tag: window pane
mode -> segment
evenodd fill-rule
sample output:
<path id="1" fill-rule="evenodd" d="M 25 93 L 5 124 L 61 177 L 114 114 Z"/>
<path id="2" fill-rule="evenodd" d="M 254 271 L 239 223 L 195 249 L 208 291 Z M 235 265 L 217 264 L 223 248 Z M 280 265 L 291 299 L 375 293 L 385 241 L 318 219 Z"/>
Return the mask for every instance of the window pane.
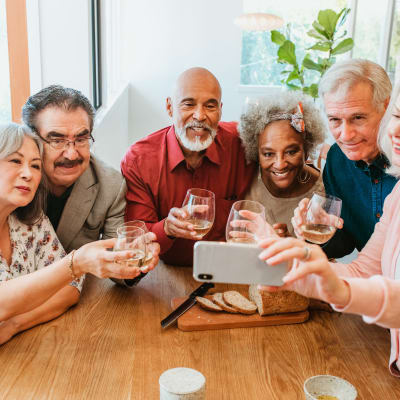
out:
<path id="1" fill-rule="evenodd" d="M 387 72 L 392 80 L 392 82 L 396 82 L 400 80 L 400 0 L 396 0 L 395 5 L 395 10 L 393 24 L 393 28 L 392 32 L 390 48 L 388 64 L 388 68 Z"/>
<path id="2" fill-rule="evenodd" d="M 380 46 L 381 28 L 385 19 L 385 15 L 388 5 L 388 0 L 381 0 L 377 2 L 358 1 L 354 39 L 355 45 L 353 52 L 353 58 L 364 58 L 375 62 L 379 62 L 379 52 Z"/>
<path id="3" fill-rule="evenodd" d="M 283 28 L 285 33 L 296 45 L 296 53 L 299 60 L 303 59 L 306 48 L 315 43 L 315 41 L 305 33 L 311 28 L 311 23 L 317 18 L 319 10 L 330 8 L 337 12 L 348 4 L 346 0 L 309 0 L 301 2 L 297 0 L 281 0 L 278 2 L 266 2 L 263 0 L 243 0 L 244 9 L 244 13 L 263 12 L 274 14 L 282 17 L 286 24 L 290 22 L 290 28 Z M 242 35 L 241 85 L 281 85 L 280 81 L 281 77 L 280 72 L 284 69 L 284 65 L 278 64 L 276 61 L 278 46 L 271 42 L 270 37 L 270 32 L 249 32 L 245 31 Z M 319 74 L 313 71 L 307 71 L 310 77 L 314 74 Z"/>
<path id="4" fill-rule="evenodd" d="M 11 110 L 10 89 L 9 70 L 8 45 L 7 38 L 6 19 L 6 15 L 5 0 L 0 0 L 0 123 L 5 122 L 11 121 Z"/>

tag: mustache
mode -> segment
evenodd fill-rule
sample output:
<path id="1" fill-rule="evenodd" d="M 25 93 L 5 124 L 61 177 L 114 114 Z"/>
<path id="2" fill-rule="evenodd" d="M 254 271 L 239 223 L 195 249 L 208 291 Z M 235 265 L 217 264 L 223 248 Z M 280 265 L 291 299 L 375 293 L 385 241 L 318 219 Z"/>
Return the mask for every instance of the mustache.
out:
<path id="1" fill-rule="evenodd" d="M 184 127 L 185 131 L 188 128 L 199 128 L 207 130 L 210 132 L 212 131 L 212 129 L 208 124 L 200 122 L 188 122 Z"/>
<path id="2" fill-rule="evenodd" d="M 83 163 L 83 159 L 79 159 L 71 160 L 65 158 L 57 161 L 56 161 L 54 165 L 57 167 L 61 166 L 62 167 L 73 167 L 77 165 L 79 165 Z"/>

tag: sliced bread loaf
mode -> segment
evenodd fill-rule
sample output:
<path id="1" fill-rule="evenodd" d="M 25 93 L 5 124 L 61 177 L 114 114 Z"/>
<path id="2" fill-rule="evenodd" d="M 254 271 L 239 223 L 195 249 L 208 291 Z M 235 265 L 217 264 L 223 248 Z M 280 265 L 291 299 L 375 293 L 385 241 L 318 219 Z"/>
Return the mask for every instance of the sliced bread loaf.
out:
<path id="1" fill-rule="evenodd" d="M 197 295 L 196 299 L 200 306 L 205 309 L 211 311 L 222 311 L 222 308 L 210 300 L 206 298 L 198 296 Z"/>
<path id="2" fill-rule="evenodd" d="M 235 308 L 231 307 L 227 304 L 225 302 L 223 299 L 223 293 L 215 293 L 212 297 L 212 301 L 216 304 L 222 309 L 230 313 L 238 313 L 238 312 Z"/>
<path id="3" fill-rule="evenodd" d="M 269 291 L 258 289 L 258 285 L 250 285 L 249 290 L 249 297 L 257 306 L 258 311 L 261 316 L 271 314 L 285 313 L 302 311 L 307 309 L 309 305 L 309 299 L 295 292 L 291 291 L 267 292 Z"/>
<path id="4" fill-rule="evenodd" d="M 253 302 L 249 300 L 238 292 L 236 291 L 227 291 L 223 293 L 223 298 L 226 303 L 231 306 L 237 310 L 241 313 L 248 314 L 252 314 L 256 312 L 257 311 L 257 307 Z"/>

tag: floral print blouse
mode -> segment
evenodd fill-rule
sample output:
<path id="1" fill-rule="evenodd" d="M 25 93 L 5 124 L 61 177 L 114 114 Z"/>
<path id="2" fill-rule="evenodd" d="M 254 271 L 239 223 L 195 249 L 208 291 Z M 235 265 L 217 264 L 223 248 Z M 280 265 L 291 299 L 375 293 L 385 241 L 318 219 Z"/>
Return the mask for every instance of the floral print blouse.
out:
<path id="1" fill-rule="evenodd" d="M 10 266 L 0 253 L 0 281 L 5 281 L 10 280 L 19 276 L 28 274 L 45 267 L 64 257 L 66 254 L 47 216 L 45 216 L 37 223 L 33 225 L 27 225 L 23 223 L 12 213 L 8 218 L 10 238 L 12 253 Z M 70 284 L 81 291 L 84 278 L 82 276 L 77 282 L 74 281 Z"/>

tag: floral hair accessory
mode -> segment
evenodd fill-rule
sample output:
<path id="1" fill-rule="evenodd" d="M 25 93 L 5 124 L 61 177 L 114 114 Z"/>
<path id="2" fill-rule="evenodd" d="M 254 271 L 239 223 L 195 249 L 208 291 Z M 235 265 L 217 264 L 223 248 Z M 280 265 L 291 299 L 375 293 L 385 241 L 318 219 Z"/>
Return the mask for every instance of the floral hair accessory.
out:
<path id="1" fill-rule="evenodd" d="M 299 102 L 296 108 L 296 112 L 292 114 L 291 115 L 291 120 L 290 124 L 297 132 L 301 133 L 305 131 L 305 127 L 303 111 L 303 107 L 301 102 Z"/>
<path id="2" fill-rule="evenodd" d="M 272 114 L 270 117 L 270 122 L 280 120 L 289 120 L 290 124 L 297 132 L 301 133 L 305 132 L 305 126 L 303 112 L 303 107 L 301 102 L 300 101 L 297 105 L 297 106 L 293 112 L 280 113 Z"/>

